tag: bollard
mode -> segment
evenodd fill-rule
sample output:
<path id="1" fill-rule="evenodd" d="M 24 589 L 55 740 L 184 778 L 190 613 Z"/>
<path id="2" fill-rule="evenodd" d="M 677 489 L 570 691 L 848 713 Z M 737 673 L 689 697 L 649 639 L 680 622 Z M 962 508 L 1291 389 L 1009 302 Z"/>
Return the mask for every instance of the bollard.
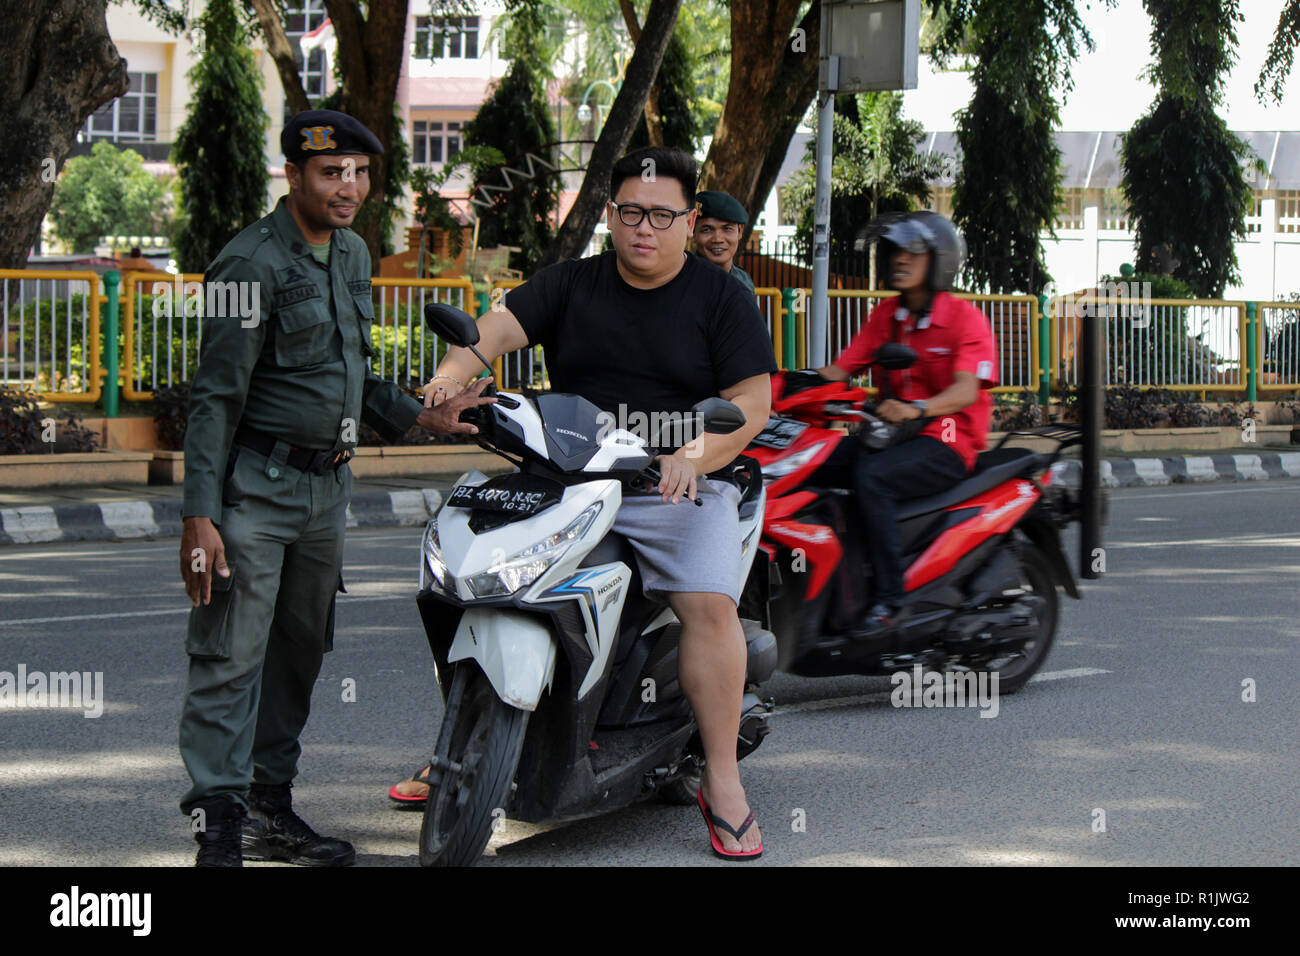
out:
<path id="1" fill-rule="evenodd" d="M 790 288 L 784 288 L 782 292 L 782 347 L 781 366 L 788 371 L 796 368 L 796 354 L 795 350 L 796 338 L 794 309 L 798 295 L 797 290 Z"/>
<path id="2" fill-rule="evenodd" d="M 1080 375 L 1079 402 L 1082 433 L 1080 498 L 1081 514 L 1079 540 L 1080 578 L 1095 579 L 1101 576 L 1096 560 L 1102 541 L 1103 492 L 1100 486 L 1100 432 L 1104 425 L 1104 397 L 1101 381 L 1105 362 L 1104 319 L 1092 313 L 1080 320 Z"/>
<path id="3" fill-rule="evenodd" d="M 118 360 L 119 352 L 118 340 L 119 320 L 119 287 L 122 275 L 116 271 L 108 271 L 102 276 L 107 302 L 105 321 L 105 352 L 103 356 L 103 365 L 105 372 L 105 378 L 102 396 L 104 412 L 107 418 L 118 418 L 119 406 Z"/>
<path id="4" fill-rule="evenodd" d="M 1246 358 L 1248 371 L 1247 384 L 1247 399 L 1252 404 L 1256 401 L 1258 381 L 1257 340 L 1258 307 L 1255 301 L 1246 302 Z"/>
<path id="5" fill-rule="evenodd" d="M 1038 391 L 1039 403 L 1045 408 L 1050 404 L 1051 348 L 1051 317 L 1049 297 L 1045 294 L 1039 296 L 1038 340 L 1039 352 L 1039 382 Z"/>

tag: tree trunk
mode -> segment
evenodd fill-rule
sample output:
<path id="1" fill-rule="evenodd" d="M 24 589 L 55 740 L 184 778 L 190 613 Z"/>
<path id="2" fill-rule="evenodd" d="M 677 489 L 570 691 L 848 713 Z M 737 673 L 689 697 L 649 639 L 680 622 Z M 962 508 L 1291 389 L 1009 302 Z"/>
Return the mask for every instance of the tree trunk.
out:
<path id="1" fill-rule="evenodd" d="M 643 111 L 650 87 L 656 77 L 681 4 L 681 0 L 652 0 L 641 36 L 626 70 L 624 80 L 593 150 L 579 194 L 547 253 L 545 263 L 552 263 L 579 255 L 590 239 L 608 198 L 609 178 L 614 164 L 625 150 L 634 130 L 638 117 Z"/>
<path id="2" fill-rule="evenodd" d="M 404 53 L 408 0 L 369 0 L 367 17 L 363 17 L 357 0 L 326 0 L 326 8 L 335 31 L 340 70 L 343 77 L 344 97 L 342 110 L 361 122 L 374 133 L 386 150 L 391 147 L 394 133 L 394 106 Z M 370 251 L 373 273 L 378 274 L 382 252 L 383 217 L 377 214 L 384 195 L 387 178 L 387 165 L 382 157 L 374 157 L 370 165 L 370 214 L 354 222 L 354 229 L 365 241 Z"/>
<path id="3" fill-rule="evenodd" d="M 293 114 L 310 109 L 310 104 L 302 84 L 298 65 L 295 59 L 292 45 L 288 38 L 273 0 L 249 0 L 256 12 L 258 22 L 269 54 L 275 63 L 285 95 Z"/>
<path id="4" fill-rule="evenodd" d="M 0 141 L 6 145 L 0 160 L 0 268 L 24 268 L 30 251 L 39 237 L 41 223 L 51 202 L 55 180 L 75 142 L 77 132 L 94 109 L 128 91 L 127 67 L 107 32 L 105 0 L 0 0 L 0 21 L 6 25 L 0 51 L 5 65 L 0 72 Z"/>
<path id="5" fill-rule="evenodd" d="M 644 109 L 649 145 L 662 148 L 664 142 L 663 138 L 662 123 L 659 107 L 659 90 L 657 81 L 651 84 Z M 640 42 L 641 30 L 632 0 L 619 0 L 624 21 L 634 46 Z"/>
<path id="6" fill-rule="evenodd" d="M 793 134 L 816 93 L 820 27 L 819 4 L 813 2 L 800 22 L 794 23 L 800 4 L 797 0 L 733 0 L 731 7 L 732 56 L 728 93 L 701 175 L 701 188 L 725 191 L 745 206 L 751 221 L 741 242 L 745 241 L 772 188 Z"/>

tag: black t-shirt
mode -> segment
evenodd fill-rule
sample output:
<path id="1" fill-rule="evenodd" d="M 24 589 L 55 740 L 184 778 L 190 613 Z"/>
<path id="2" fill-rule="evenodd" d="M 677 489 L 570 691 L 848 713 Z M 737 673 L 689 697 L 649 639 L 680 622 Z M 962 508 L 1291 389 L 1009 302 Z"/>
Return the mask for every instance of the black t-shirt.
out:
<path id="1" fill-rule="evenodd" d="M 748 377 L 777 371 L 770 339 L 752 294 L 718 267 L 690 255 L 673 280 L 656 289 L 638 289 L 628 284 L 618 272 L 615 251 L 596 256 L 563 261 L 542 269 L 523 285 L 507 292 L 505 304 L 518 319 L 532 345 L 542 344 L 553 391 L 578 394 L 617 418 L 620 427 L 637 412 L 647 417 L 687 413 L 697 402 L 716 395 Z M 664 448 L 682 444 L 669 441 Z"/>

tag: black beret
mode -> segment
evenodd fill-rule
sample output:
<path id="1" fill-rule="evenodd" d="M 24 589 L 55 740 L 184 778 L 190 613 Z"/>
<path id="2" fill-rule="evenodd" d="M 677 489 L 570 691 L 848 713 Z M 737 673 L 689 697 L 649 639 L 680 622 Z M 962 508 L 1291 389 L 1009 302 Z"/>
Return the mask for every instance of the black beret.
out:
<path id="1" fill-rule="evenodd" d="M 748 217 L 745 209 L 741 203 L 730 195 L 723 192 L 710 190 L 699 192 L 697 198 L 700 215 L 704 217 L 743 224 L 748 224 Z"/>
<path id="2" fill-rule="evenodd" d="M 381 155 L 385 152 L 377 137 L 361 123 L 347 114 L 332 110 L 308 110 L 296 114 L 286 123 L 281 136 L 281 148 L 287 162 L 300 163 L 312 155 L 362 154 Z"/>

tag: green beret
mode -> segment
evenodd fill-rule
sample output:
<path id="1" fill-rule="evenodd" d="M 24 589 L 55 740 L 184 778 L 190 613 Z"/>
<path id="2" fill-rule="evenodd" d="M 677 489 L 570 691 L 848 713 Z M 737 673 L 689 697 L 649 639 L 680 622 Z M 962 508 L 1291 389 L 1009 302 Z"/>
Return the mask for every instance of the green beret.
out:
<path id="1" fill-rule="evenodd" d="M 384 150 L 378 139 L 368 128 L 351 116 L 334 110 L 307 110 L 294 115 L 285 125 L 281 137 L 281 148 L 287 162 L 300 163 L 312 155 L 366 154 L 382 155 Z"/>
<path id="2" fill-rule="evenodd" d="M 714 218 L 729 222 L 748 224 L 748 217 L 745 209 L 739 201 L 724 192 L 710 190 L 697 193 L 697 202 L 701 217 Z"/>

